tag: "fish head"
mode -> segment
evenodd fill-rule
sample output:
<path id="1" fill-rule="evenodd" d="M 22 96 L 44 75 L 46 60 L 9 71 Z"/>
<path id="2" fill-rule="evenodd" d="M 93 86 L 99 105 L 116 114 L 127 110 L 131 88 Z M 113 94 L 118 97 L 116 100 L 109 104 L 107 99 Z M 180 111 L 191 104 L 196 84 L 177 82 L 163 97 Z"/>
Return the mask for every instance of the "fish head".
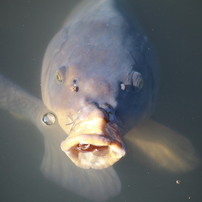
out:
<path id="1" fill-rule="evenodd" d="M 152 52 L 147 42 L 147 38 L 138 33 L 134 36 L 129 31 L 128 25 L 123 23 L 121 19 L 104 22 L 102 19 L 94 22 L 91 17 L 74 23 L 69 26 L 63 28 L 52 40 L 45 54 L 42 71 L 42 77 L 41 81 L 43 102 L 50 110 L 56 114 L 59 124 L 68 136 L 61 144 L 61 148 L 76 165 L 83 168 L 91 168 L 100 169 L 108 167 L 112 165 L 125 155 L 125 151 L 124 144 L 121 138 L 135 123 L 138 120 L 149 114 L 150 108 L 152 108 L 155 89 L 153 73 L 153 69 L 149 67 L 150 62 L 148 56 Z M 143 86 L 141 81 L 145 81 Z"/>
<path id="2" fill-rule="evenodd" d="M 56 115 L 59 124 L 66 133 L 67 137 L 61 144 L 61 148 L 70 159 L 79 167 L 88 169 L 89 168 L 99 169 L 106 168 L 112 165 L 125 155 L 125 149 L 124 144 L 121 138 L 122 135 L 118 120 L 115 115 L 116 101 L 115 96 L 116 92 L 116 88 L 112 88 L 111 84 L 104 78 L 99 75 L 89 76 L 80 71 L 76 65 L 66 67 L 62 66 L 55 71 L 55 85 L 51 87 L 47 96 L 46 101 L 49 107 Z"/>

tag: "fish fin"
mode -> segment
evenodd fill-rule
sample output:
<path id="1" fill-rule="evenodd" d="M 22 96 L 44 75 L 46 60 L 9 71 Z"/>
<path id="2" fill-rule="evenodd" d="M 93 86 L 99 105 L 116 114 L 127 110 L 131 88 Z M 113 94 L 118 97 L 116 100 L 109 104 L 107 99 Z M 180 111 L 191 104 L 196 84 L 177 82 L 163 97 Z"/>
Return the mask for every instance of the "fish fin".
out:
<path id="1" fill-rule="evenodd" d="M 18 113 L 16 113 L 12 111 L 9 112 L 15 119 L 25 121 L 27 119 L 22 115 L 21 115 Z"/>
<path id="2" fill-rule="evenodd" d="M 198 166 L 199 160 L 190 141 L 178 133 L 161 124 L 156 122 L 152 120 L 146 120 L 138 125 L 129 132 L 125 137 L 125 138 L 130 146 L 129 147 L 132 151 L 134 157 L 137 157 L 137 152 L 141 151 L 144 155 L 144 157 L 140 155 L 142 160 L 143 159 L 147 162 L 149 162 L 158 167 L 163 168 L 169 171 L 178 173 L 179 172 L 184 172 L 192 170 Z M 145 158 L 145 154 L 147 157 L 149 158 Z"/>
<path id="3" fill-rule="evenodd" d="M 21 88 L 0 74 L 0 108 L 6 110 L 17 119 L 25 120 L 29 120 L 35 123 L 36 125 L 36 121 L 38 118 L 38 116 L 43 108 L 47 111 L 47 109 L 45 109 L 43 104 L 42 101 L 26 92 Z"/>
<path id="4" fill-rule="evenodd" d="M 88 169 L 84 169 L 76 167 L 73 163 L 60 148 L 61 141 L 67 136 L 58 125 L 57 123 L 53 125 L 46 127 L 42 125 L 41 130 L 44 135 L 45 151 L 43 159 L 41 166 L 41 170 L 44 175 L 49 179 L 55 182 L 59 185 L 85 198 L 95 201 L 104 201 L 118 194 L 121 188 L 121 184 L 118 176 L 116 172 L 113 167 L 101 170 Z"/>

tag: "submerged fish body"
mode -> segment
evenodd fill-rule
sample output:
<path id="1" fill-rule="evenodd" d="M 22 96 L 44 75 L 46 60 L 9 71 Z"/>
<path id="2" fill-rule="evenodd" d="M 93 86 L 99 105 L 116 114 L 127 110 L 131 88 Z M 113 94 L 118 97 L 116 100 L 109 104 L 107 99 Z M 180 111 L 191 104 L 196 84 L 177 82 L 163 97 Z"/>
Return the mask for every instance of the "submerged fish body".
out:
<path id="1" fill-rule="evenodd" d="M 41 170 L 44 175 L 61 186 L 93 201 L 104 201 L 118 194 L 121 189 L 121 182 L 112 165 L 125 155 L 125 146 L 122 137 L 127 133 L 124 138 L 129 144 L 130 150 L 136 159 L 139 153 L 141 160 L 146 158 L 146 165 L 149 161 L 153 164 L 172 172 L 184 172 L 194 169 L 199 162 L 192 145 L 186 138 L 159 123 L 150 120 L 140 121 L 151 115 L 155 105 L 158 84 L 156 56 L 147 38 L 134 20 L 131 21 L 120 5 L 113 0 L 86 1 L 71 14 L 62 28 L 56 35 L 50 43 L 44 56 L 41 78 L 41 86 L 43 101 L 27 93 L 0 74 L 0 108 L 7 110 L 15 115 L 28 119 L 36 125 L 44 139 L 44 154 L 41 166 Z M 145 155 L 142 159 L 141 154 Z"/>
<path id="2" fill-rule="evenodd" d="M 43 100 L 46 106 L 56 114 L 59 123 L 62 129 L 67 133 L 68 137 L 61 145 L 62 150 L 68 155 L 77 166 L 84 168 L 105 168 L 112 165 L 125 154 L 124 144 L 121 137 L 138 121 L 150 115 L 153 109 L 155 102 L 157 89 L 156 64 L 152 47 L 150 45 L 147 38 L 135 22 L 129 21 L 114 0 L 101 0 L 94 2 L 92 0 L 88 7 L 82 7 L 71 15 L 62 28 L 51 41 L 47 49 L 44 59 L 42 70 L 41 81 Z"/>

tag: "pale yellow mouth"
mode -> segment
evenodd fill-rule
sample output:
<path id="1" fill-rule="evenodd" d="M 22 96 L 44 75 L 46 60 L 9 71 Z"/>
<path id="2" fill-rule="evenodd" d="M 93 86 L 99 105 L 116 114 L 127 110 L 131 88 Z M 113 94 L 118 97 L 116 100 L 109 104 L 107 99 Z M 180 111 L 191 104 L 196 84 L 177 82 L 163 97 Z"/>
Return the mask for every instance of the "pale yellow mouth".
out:
<path id="1" fill-rule="evenodd" d="M 116 129 L 108 124 L 107 125 L 105 120 L 99 118 L 99 119 L 95 121 L 95 117 L 91 122 L 90 120 L 82 122 L 79 127 L 75 129 L 73 133 L 64 140 L 61 144 L 61 148 L 72 161 L 79 167 L 87 169 L 91 168 L 96 169 L 102 169 L 111 166 L 121 158 L 125 155 L 125 150 L 124 145 Z M 90 124 L 93 123 L 93 125 Z"/>

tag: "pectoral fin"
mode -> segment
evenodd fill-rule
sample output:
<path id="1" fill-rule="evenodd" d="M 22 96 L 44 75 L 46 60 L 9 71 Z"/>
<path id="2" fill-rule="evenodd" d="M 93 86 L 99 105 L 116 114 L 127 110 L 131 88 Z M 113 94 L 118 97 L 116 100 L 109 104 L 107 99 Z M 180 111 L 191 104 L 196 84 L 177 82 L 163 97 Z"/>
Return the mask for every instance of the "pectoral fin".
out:
<path id="1" fill-rule="evenodd" d="M 133 152 L 133 156 L 137 158 L 137 152 L 141 151 L 144 155 L 141 160 L 148 163 L 149 162 L 156 165 L 161 168 L 163 168 L 169 171 L 176 172 L 184 172 L 189 171 L 197 167 L 199 163 L 199 159 L 197 157 L 193 147 L 189 140 L 178 133 L 161 124 L 156 122 L 152 120 L 148 120 L 143 122 L 138 125 L 128 133 L 125 137 L 129 144 L 129 148 Z"/>

